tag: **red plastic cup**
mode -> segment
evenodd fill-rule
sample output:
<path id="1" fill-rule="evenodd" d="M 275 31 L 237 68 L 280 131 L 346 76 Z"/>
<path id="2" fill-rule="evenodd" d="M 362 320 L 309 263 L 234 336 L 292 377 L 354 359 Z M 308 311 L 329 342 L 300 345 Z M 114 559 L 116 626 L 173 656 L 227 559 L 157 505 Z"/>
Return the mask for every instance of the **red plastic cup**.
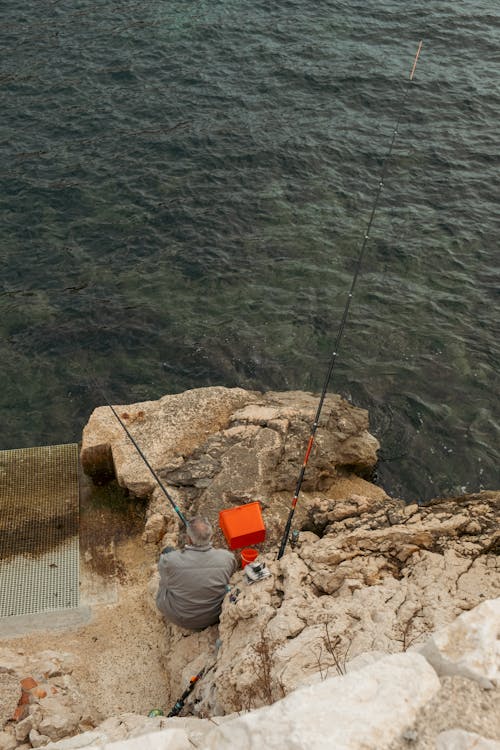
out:
<path id="1" fill-rule="evenodd" d="M 248 564 L 255 561 L 258 555 L 258 550 L 250 548 L 245 548 L 241 550 L 241 563 L 242 569 Z"/>

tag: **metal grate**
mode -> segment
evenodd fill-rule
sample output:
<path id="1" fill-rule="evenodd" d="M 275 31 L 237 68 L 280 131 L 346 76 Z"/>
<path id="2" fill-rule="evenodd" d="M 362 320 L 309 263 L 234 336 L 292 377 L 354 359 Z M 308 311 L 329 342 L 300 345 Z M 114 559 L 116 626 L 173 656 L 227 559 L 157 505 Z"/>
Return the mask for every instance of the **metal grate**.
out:
<path id="1" fill-rule="evenodd" d="M 0 618 L 77 607 L 79 603 L 79 546 L 78 537 L 79 515 L 78 466 L 78 444 L 69 444 L 16 450 L 0 451 Z"/>

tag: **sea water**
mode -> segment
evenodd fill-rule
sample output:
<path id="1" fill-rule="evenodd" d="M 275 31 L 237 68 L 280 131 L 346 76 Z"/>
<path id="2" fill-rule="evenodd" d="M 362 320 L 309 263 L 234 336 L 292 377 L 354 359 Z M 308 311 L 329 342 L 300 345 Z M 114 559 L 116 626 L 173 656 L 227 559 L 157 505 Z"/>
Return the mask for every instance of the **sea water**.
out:
<path id="1" fill-rule="evenodd" d="M 0 449 L 78 440 L 93 407 L 104 402 L 94 376 L 112 403 L 129 403 L 206 385 L 321 391 L 396 121 L 401 118 L 329 389 L 370 411 L 371 429 L 381 442 L 379 479 L 387 489 L 409 501 L 498 486 L 500 415 L 498 393 L 500 354 L 498 290 L 500 67 L 500 9 L 497 2 L 482 0 L 457 3 L 429 0 L 416 5 L 395 0 L 332 1 L 152 0 L 3 0 L 0 22 L 1 69 L 0 76 L 0 280 Z M 412 84 L 408 79 L 420 38 L 424 45 Z"/>

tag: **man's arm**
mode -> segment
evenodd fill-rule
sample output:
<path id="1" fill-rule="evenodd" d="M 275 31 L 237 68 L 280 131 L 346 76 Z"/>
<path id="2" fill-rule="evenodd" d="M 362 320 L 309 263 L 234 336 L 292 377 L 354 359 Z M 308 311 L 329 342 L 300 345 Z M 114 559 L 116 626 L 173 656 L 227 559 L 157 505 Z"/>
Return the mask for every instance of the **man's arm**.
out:
<path id="1" fill-rule="evenodd" d="M 233 566 L 231 574 L 230 572 L 230 576 L 231 576 L 236 572 L 238 568 L 238 564 L 236 558 L 234 554 L 232 554 L 232 558 Z"/>
<path id="2" fill-rule="evenodd" d="M 158 563 L 158 568 L 160 575 L 161 582 L 165 582 L 168 576 L 169 560 L 168 561 L 170 549 L 168 551 L 164 550 L 161 552 Z"/>

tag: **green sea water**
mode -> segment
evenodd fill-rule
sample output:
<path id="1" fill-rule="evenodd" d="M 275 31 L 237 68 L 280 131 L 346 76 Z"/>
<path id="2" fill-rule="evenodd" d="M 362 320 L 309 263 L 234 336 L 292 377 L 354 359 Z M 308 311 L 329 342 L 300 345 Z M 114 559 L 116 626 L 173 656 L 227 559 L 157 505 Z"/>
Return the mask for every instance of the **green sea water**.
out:
<path id="1" fill-rule="evenodd" d="M 330 388 L 370 411 L 371 429 L 382 444 L 378 478 L 390 492 L 411 500 L 499 486 L 500 422 L 498 375 L 500 361 L 499 250 L 500 9 L 497 3 L 475 0 L 460 4 L 433 0 L 414 5 L 393 0 L 354 2 L 147 1 L 142 3 L 81 0 L 4 0 L 1 13 L 0 130 L 0 449 L 78 440 L 92 409 L 104 400 L 90 379 L 96 377 L 112 403 L 128 403 L 210 384 L 251 388 L 321 390 L 380 177 L 406 89 L 410 85 Z M 407 81 L 420 38 L 424 43 L 413 83 Z"/>

